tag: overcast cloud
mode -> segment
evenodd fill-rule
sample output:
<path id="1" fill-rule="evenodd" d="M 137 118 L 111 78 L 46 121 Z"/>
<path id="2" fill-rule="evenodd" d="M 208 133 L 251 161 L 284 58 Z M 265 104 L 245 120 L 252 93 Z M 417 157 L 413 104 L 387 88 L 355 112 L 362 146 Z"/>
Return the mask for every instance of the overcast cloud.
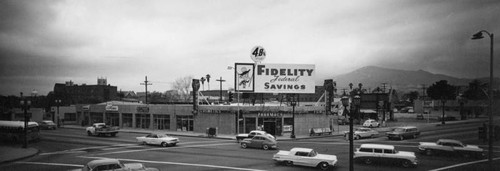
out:
<path id="1" fill-rule="evenodd" d="M 267 52 L 265 63 L 315 64 L 318 78 L 332 78 L 336 75 L 343 74 L 368 65 L 407 70 L 421 70 L 463 78 L 489 77 L 489 38 L 474 41 L 470 40 L 472 34 L 484 29 L 492 33 L 500 33 L 500 2 L 479 0 L 455 1 L 415 0 L 349 0 L 281 1 L 259 0 L 160 0 L 156 1 L 114 0 L 57 1 L 53 0 L 1 0 L 0 5 L 0 95 L 17 95 L 21 92 L 30 93 L 34 88 L 43 96 L 53 89 L 54 84 L 71 80 L 77 84 L 97 84 L 97 77 L 107 77 L 108 83 L 122 90 L 144 91 L 144 87 L 140 85 L 146 75 L 153 84 L 147 90 L 163 92 L 170 89 L 170 83 L 179 77 L 190 76 L 200 78 L 208 74 L 212 75 L 211 87 L 219 87 L 215 79 L 221 77 L 227 81 L 223 84 L 224 88 L 233 87 L 233 73 L 226 68 L 238 62 L 253 62 L 250 57 L 250 49 L 257 45 L 263 46 Z M 496 54 L 495 75 L 500 76 L 500 60 Z M 500 54 L 497 37 L 495 51 Z"/>

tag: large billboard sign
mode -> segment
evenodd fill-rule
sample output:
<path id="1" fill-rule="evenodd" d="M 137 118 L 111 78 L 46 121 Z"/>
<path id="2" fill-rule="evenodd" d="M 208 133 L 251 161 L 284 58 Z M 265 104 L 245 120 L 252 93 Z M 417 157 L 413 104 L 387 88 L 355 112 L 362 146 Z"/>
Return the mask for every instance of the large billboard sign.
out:
<path id="1" fill-rule="evenodd" d="M 260 64 L 238 63 L 235 66 L 235 86 L 237 91 L 246 91 L 260 93 L 315 93 L 315 65 L 309 64 Z"/>

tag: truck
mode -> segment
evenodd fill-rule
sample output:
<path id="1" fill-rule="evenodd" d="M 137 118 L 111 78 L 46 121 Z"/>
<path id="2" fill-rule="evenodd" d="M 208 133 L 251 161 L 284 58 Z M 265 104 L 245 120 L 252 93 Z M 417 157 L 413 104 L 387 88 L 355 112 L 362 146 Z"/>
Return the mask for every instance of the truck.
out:
<path id="1" fill-rule="evenodd" d="M 297 165 L 312 167 L 316 167 L 322 170 L 327 170 L 335 166 L 337 162 L 337 156 L 333 155 L 319 154 L 313 149 L 309 148 L 304 148 L 296 147 L 289 150 L 291 151 L 280 150 L 275 154 L 273 156 L 273 160 L 279 163 L 283 163 L 288 166 Z"/>
<path id="2" fill-rule="evenodd" d="M 105 123 L 95 123 L 91 126 L 86 128 L 87 135 L 90 136 L 94 135 L 95 136 L 101 136 L 105 135 L 114 136 L 118 133 L 119 127 L 106 125 Z"/>
<path id="3" fill-rule="evenodd" d="M 449 139 L 440 139 L 436 142 L 420 142 L 418 148 L 421 153 L 428 155 L 442 154 L 449 155 L 455 155 L 462 156 L 467 158 L 472 157 L 479 158 L 483 158 L 486 156 L 485 151 L 481 148 L 475 145 L 468 145 L 461 142 L 457 140 Z"/>

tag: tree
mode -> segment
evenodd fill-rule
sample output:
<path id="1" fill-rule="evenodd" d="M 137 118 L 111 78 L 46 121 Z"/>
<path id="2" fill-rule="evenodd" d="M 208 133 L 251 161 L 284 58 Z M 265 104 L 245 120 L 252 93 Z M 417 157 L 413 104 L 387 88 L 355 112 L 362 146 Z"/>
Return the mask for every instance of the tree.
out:
<path id="1" fill-rule="evenodd" d="M 183 102 L 189 102 L 190 98 L 191 98 L 190 93 L 191 88 L 191 84 L 193 77 L 191 76 L 187 76 L 185 77 L 177 78 L 172 84 L 172 88 L 178 92 L 179 97 L 178 101 L 179 100 Z"/>
<path id="2" fill-rule="evenodd" d="M 441 100 L 442 106 L 442 112 L 443 110 L 441 121 L 442 119 L 442 124 L 445 124 L 445 104 L 447 100 L 452 100 L 456 98 L 456 87 L 448 84 L 447 80 L 442 80 L 437 82 L 432 85 L 427 89 L 427 93 L 429 97 L 435 100 Z"/>
<path id="3" fill-rule="evenodd" d="M 464 91 L 463 97 L 467 98 L 465 99 L 476 100 L 484 100 L 488 99 L 487 91 L 486 91 L 488 88 L 488 84 L 484 83 L 482 83 L 478 80 L 476 79 L 471 82 L 470 82 L 468 87 L 467 90 Z"/>
<path id="4" fill-rule="evenodd" d="M 418 91 L 411 91 L 411 92 L 403 94 L 403 95 L 402 99 L 406 100 L 413 104 L 414 100 L 418 99 L 419 95 Z"/>
<path id="5" fill-rule="evenodd" d="M 210 85 L 209 84 L 211 76 L 208 74 L 206 75 L 206 79 L 208 86 L 208 90 L 210 90 Z"/>

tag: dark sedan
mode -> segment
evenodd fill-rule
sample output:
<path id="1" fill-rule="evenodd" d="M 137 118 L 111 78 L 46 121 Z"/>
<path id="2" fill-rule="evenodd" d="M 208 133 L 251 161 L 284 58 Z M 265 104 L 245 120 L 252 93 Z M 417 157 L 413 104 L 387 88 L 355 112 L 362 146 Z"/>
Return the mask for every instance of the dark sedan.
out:
<path id="1" fill-rule="evenodd" d="M 271 149 L 271 148 L 275 149 L 278 148 L 277 142 L 275 139 L 271 138 L 268 136 L 261 135 L 257 135 L 252 138 L 248 138 L 243 140 L 240 142 L 241 148 L 245 148 L 249 147 L 256 148 L 261 148 L 265 150 Z"/>
<path id="2" fill-rule="evenodd" d="M 409 138 L 416 138 L 420 135 L 420 131 L 414 126 L 407 126 L 403 127 L 399 127 L 395 128 L 392 132 L 388 132 L 387 135 L 388 139 L 397 139 L 401 140 Z"/>
<path id="3" fill-rule="evenodd" d="M 53 121 L 49 120 L 43 120 L 45 121 L 41 121 L 39 124 L 40 129 L 42 129 L 55 130 L 57 126 L 56 125 Z"/>

